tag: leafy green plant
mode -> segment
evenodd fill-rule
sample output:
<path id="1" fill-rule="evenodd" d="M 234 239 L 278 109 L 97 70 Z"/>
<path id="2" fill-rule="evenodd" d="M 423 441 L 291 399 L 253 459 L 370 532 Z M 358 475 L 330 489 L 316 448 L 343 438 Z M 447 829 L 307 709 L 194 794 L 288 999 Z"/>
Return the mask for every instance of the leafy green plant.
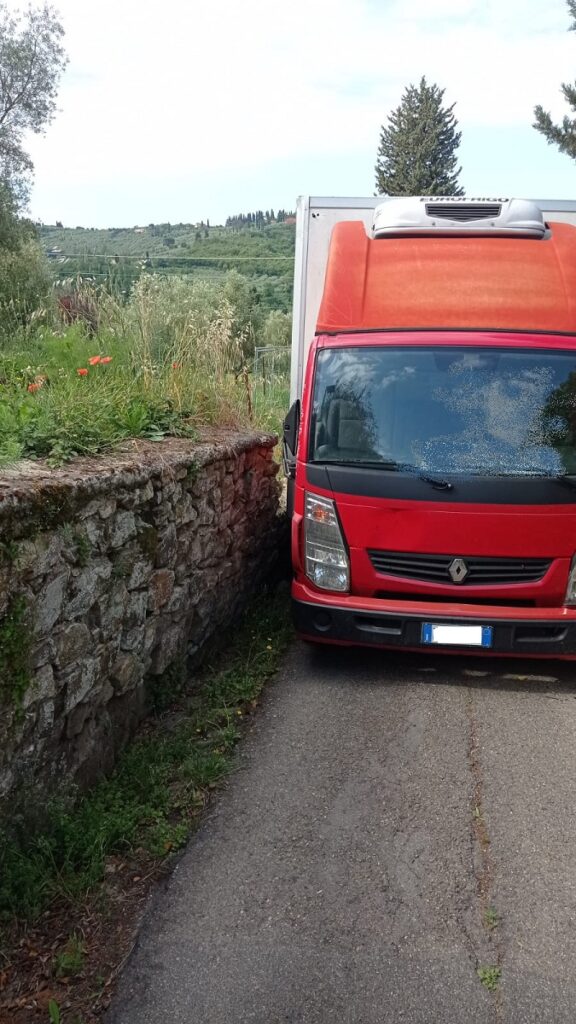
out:
<path id="1" fill-rule="evenodd" d="M 69 522 L 65 522 L 59 527 L 59 532 L 65 544 L 72 549 L 77 564 L 83 567 L 88 563 L 92 550 L 92 546 L 88 537 L 84 531 L 76 526 Z"/>
<path id="2" fill-rule="evenodd" d="M 482 984 L 490 991 L 495 991 L 497 988 L 501 978 L 501 967 L 492 965 L 494 966 L 482 966 L 477 969 L 477 974 Z"/>
<path id="3" fill-rule="evenodd" d="M 72 935 L 63 949 L 54 956 L 54 970 L 57 977 L 73 977 L 81 973 L 84 967 L 85 953 L 85 948 L 80 938 L 76 935 Z"/>
<path id="4" fill-rule="evenodd" d="M 485 911 L 484 916 L 484 920 L 487 927 L 491 930 L 495 929 L 499 923 L 499 915 L 494 907 L 490 906 Z"/>

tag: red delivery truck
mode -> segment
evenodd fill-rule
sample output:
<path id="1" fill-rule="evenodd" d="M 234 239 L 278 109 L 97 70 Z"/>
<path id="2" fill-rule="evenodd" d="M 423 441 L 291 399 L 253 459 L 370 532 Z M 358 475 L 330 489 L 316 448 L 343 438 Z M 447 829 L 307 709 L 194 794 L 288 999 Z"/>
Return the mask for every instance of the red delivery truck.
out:
<path id="1" fill-rule="evenodd" d="M 312 641 L 408 649 L 539 657 L 576 658 L 576 225 L 576 204 L 561 203 L 553 220 L 554 205 L 523 200 L 416 197 L 331 205 L 324 227 L 324 255 L 314 264 L 313 232 L 318 230 L 311 200 L 301 201 L 297 234 L 296 297 L 292 371 L 294 400 L 283 427 L 292 521 L 293 607 L 298 634 Z M 308 335 L 311 308 L 317 324 Z"/>

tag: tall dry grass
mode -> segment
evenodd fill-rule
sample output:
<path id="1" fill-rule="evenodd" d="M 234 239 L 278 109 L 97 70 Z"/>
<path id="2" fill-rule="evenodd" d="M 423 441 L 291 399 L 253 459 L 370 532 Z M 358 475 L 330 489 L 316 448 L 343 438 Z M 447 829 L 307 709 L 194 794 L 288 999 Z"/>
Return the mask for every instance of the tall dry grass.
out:
<path id="1" fill-rule="evenodd" d="M 13 335 L 0 351 L 0 464 L 25 456 L 45 456 L 57 463 L 73 455 L 107 450 L 129 436 L 142 436 L 157 439 L 167 435 L 192 435 L 199 427 L 211 424 L 237 426 L 250 424 L 278 428 L 284 408 L 272 409 L 272 404 L 284 400 L 288 387 L 269 388 L 269 395 L 253 388 L 253 379 L 245 363 L 245 334 L 237 329 L 237 312 L 221 285 L 203 281 L 142 275 L 127 302 L 123 302 L 80 281 L 76 286 L 77 307 L 93 310 L 90 324 L 76 323 L 64 328 L 54 317 L 54 312 Z"/>

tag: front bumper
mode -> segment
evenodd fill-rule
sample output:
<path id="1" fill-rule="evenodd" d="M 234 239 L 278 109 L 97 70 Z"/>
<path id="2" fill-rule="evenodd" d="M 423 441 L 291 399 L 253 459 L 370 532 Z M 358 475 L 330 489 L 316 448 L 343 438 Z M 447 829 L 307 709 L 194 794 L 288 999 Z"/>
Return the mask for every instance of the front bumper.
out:
<path id="1" fill-rule="evenodd" d="M 411 602 L 356 598 L 343 595 L 321 595 L 296 582 L 293 587 L 293 615 L 297 632 L 302 637 L 320 642 L 407 649 L 433 652 L 576 658 L 576 609 L 540 608 L 523 609 L 485 606 L 481 609 L 468 606 L 428 604 Z M 492 644 L 490 648 L 431 645 L 422 642 L 422 627 L 425 622 L 448 624 L 492 626 Z"/>

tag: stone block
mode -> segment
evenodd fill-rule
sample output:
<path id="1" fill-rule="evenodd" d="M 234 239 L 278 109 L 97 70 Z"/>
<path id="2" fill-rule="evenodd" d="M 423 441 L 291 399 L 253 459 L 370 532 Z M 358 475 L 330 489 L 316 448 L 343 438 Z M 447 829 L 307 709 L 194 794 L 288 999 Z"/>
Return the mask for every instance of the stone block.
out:
<path id="1" fill-rule="evenodd" d="M 144 625 L 138 626 L 122 631 L 120 646 L 121 651 L 132 651 L 140 649 L 143 644 L 145 632 L 145 628 Z"/>
<path id="2" fill-rule="evenodd" d="M 102 520 L 106 520 L 115 514 L 117 507 L 117 500 L 110 499 L 101 503 L 98 509 L 98 514 Z"/>
<path id="3" fill-rule="evenodd" d="M 155 554 L 155 566 L 158 568 L 173 568 L 176 561 L 178 546 L 178 541 L 176 527 L 174 523 L 170 523 L 158 532 L 157 539 L 157 546 Z"/>
<path id="4" fill-rule="evenodd" d="M 92 638 L 88 627 L 83 623 L 78 622 L 70 624 L 56 634 L 54 638 L 55 654 L 54 663 L 58 669 L 66 668 L 87 653 L 92 645 Z"/>
<path id="5" fill-rule="evenodd" d="M 53 627 L 60 617 L 63 608 L 66 590 L 69 578 L 69 571 L 65 571 L 43 586 L 36 597 L 33 616 L 35 632 L 39 636 L 45 636 Z"/>
<path id="6" fill-rule="evenodd" d="M 60 562 L 63 545 L 62 539 L 59 533 L 54 533 L 46 532 L 38 535 L 34 541 L 34 545 L 36 552 L 36 559 L 31 571 L 32 575 L 38 577 L 44 576 L 54 571 Z"/>
<path id="7" fill-rule="evenodd" d="M 37 552 L 35 542 L 29 539 L 25 539 L 17 545 L 17 552 L 13 562 L 13 566 L 15 571 L 23 576 L 34 575 L 35 573 L 37 561 Z"/>
<path id="8" fill-rule="evenodd" d="M 85 615 L 92 606 L 96 599 L 105 588 L 106 581 L 110 579 L 112 572 L 112 563 L 107 559 L 99 558 L 92 561 L 88 566 L 72 577 L 70 585 L 71 596 L 65 608 L 64 617 L 69 620 Z"/>
<path id="9" fill-rule="evenodd" d="M 127 580 L 127 585 L 129 590 L 134 590 L 147 585 L 153 572 L 153 565 L 152 561 L 140 558 L 133 566 Z"/>
<path id="10" fill-rule="evenodd" d="M 125 615 L 129 597 L 127 588 L 123 580 L 113 580 L 106 592 L 97 600 L 96 607 L 99 622 L 102 633 L 102 639 L 105 643 L 108 638 L 116 634 L 120 629 Z"/>
<path id="11" fill-rule="evenodd" d="M 33 677 L 23 696 L 22 703 L 22 708 L 25 710 L 36 702 L 48 700 L 55 695 L 55 684 L 54 673 L 51 665 L 46 664 L 42 666 L 35 672 Z"/>
<path id="12" fill-rule="evenodd" d="M 112 669 L 111 674 L 111 680 L 115 694 L 123 694 L 132 689 L 139 683 L 143 676 L 143 665 L 135 655 L 128 653 L 122 653 L 117 660 Z"/>
<path id="13" fill-rule="evenodd" d="M 110 499 L 105 498 L 97 498 L 84 503 L 78 510 L 77 517 L 80 520 L 84 520 L 97 515 L 100 513 L 101 508 L 114 503 Z"/>
<path id="14" fill-rule="evenodd" d="M 94 658 L 87 658 L 64 674 L 65 688 L 65 712 L 68 713 L 86 698 L 92 689 L 96 687 L 99 667 L 99 661 Z"/>
<path id="15" fill-rule="evenodd" d="M 125 623 L 127 627 L 132 627 L 143 624 L 146 618 L 148 599 L 148 595 L 147 591 L 134 591 L 129 593 L 124 619 Z"/>
<path id="16" fill-rule="evenodd" d="M 158 631 L 158 642 L 152 654 L 150 670 L 152 675 L 161 675 L 177 658 L 183 651 L 186 645 L 186 639 L 182 629 L 175 625 L 165 622 Z"/>
<path id="17" fill-rule="evenodd" d="M 195 520 L 198 515 L 194 501 L 192 497 L 188 493 L 184 493 L 182 499 L 175 504 L 174 519 L 177 524 L 186 524 Z"/>
<path id="18" fill-rule="evenodd" d="M 123 511 L 117 513 L 110 523 L 109 542 L 110 546 L 114 549 L 120 548 L 135 536 L 137 532 L 135 517 L 133 511 Z"/>
<path id="19" fill-rule="evenodd" d="M 31 655 L 30 663 L 32 668 L 35 670 L 40 668 L 52 661 L 54 656 L 54 646 L 51 639 L 47 639 L 34 646 Z"/>
<path id="20" fill-rule="evenodd" d="M 181 616 L 183 612 L 187 612 L 190 608 L 189 597 L 191 588 L 189 580 L 179 585 L 175 586 L 171 596 L 165 607 L 165 612 L 171 614 L 177 618 Z"/>
<path id="21" fill-rule="evenodd" d="M 38 712 L 36 722 L 36 729 L 40 737 L 44 738 L 52 734 L 55 721 L 55 701 L 49 698 L 38 703 Z"/>
<path id="22" fill-rule="evenodd" d="M 145 504 L 149 502 L 153 499 L 154 495 L 154 488 L 152 483 L 149 479 L 146 484 L 140 491 L 138 496 L 139 498 L 139 504 Z"/>
<path id="23" fill-rule="evenodd" d="M 108 528 L 107 523 L 98 516 L 94 516 L 85 520 L 84 527 L 87 537 L 93 549 L 99 551 L 104 550 L 107 545 Z"/>
<path id="24" fill-rule="evenodd" d="M 72 739 L 81 733 L 91 713 L 91 705 L 86 702 L 78 705 L 72 710 L 68 716 L 66 723 L 66 735 L 68 739 Z"/>
<path id="25" fill-rule="evenodd" d="M 166 569 L 158 569 L 151 576 L 148 586 L 148 610 L 155 613 L 167 603 L 171 596 L 174 588 L 175 574 L 172 570 Z"/>

